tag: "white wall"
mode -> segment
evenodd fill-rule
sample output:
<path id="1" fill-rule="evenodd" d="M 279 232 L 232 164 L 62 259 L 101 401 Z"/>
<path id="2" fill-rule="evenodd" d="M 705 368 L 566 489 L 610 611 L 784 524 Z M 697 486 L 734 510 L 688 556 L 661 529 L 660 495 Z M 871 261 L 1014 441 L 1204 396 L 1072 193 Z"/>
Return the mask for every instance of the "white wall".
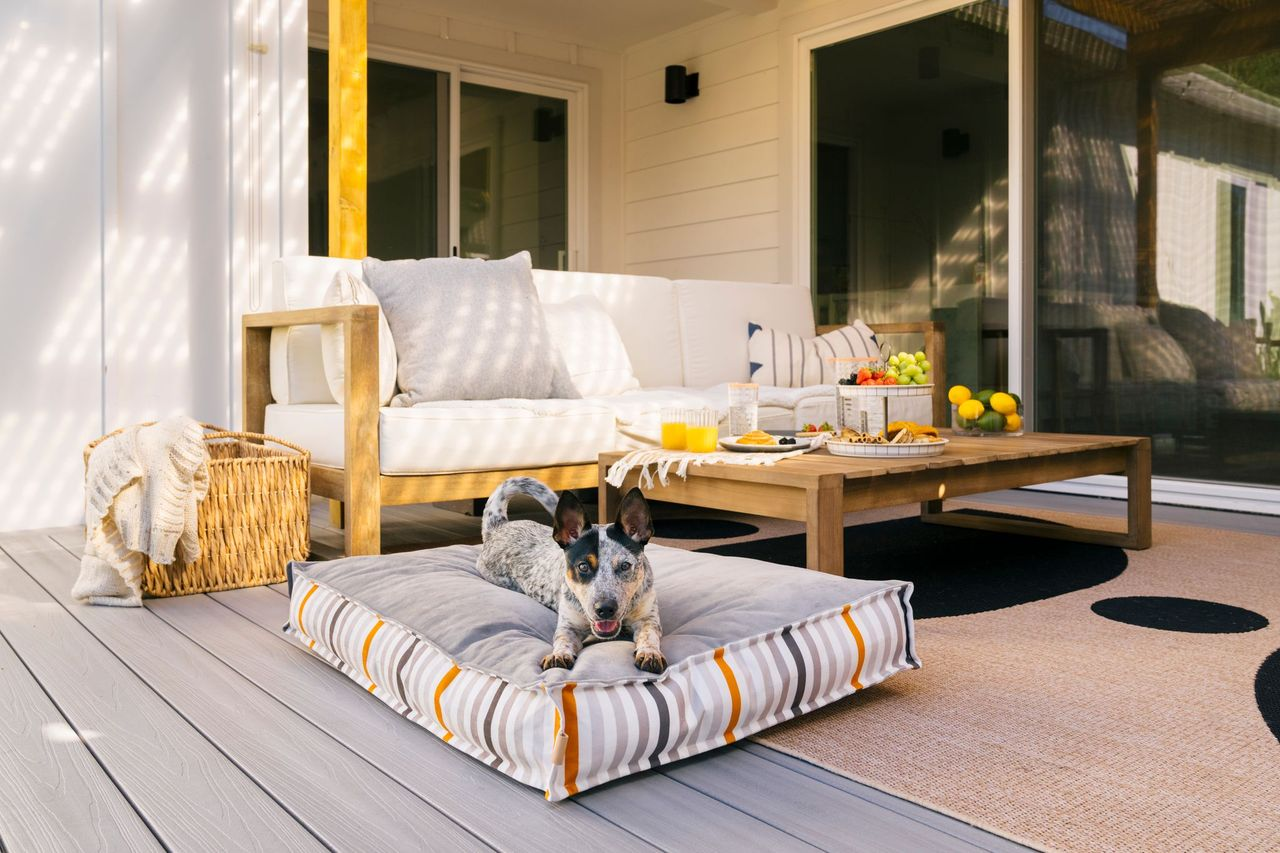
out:
<path id="1" fill-rule="evenodd" d="M 0 531 L 74 523 L 81 514 L 82 449 L 88 441 L 117 426 L 182 412 L 218 424 L 239 425 L 239 314 L 257 304 L 269 259 L 305 247 L 305 18 L 303 0 L 8 0 L 0 6 L 0 267 L 6 272 L 0 299 L 0 357 L 7 366 L 0 379 Z"/>
<path id="2" fill-rule="evenodd" d="M 800 69 L 791 48 L 798 33 L 899 4 L 882 0 L 781 0 L 775 10 L 755 15 L 728 13 L 629 48 L 624 55 L 624 267 L 627 272 L 675 277 L 791 282 L 793 182 L 794 80 Z M 683 64 L 700 75 L 701 95 L 679 106 L 663 103 L 663 68 L 670 64 Z"/>

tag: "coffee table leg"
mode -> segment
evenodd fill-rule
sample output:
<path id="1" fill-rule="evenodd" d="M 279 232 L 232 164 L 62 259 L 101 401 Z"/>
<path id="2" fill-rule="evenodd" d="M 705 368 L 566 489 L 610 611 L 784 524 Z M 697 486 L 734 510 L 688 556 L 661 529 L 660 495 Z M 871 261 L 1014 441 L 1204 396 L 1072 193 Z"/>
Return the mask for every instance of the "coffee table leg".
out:
<path id="1" fill-rule="evenodd" d="M 806 568 L 840 576 L 844 575 L 843 476 L 823 477 L 816 488 L 809 489 L 806 493 Z"/>
<path id="2" fill-rule="evenodd" d="M 1151 477 L 1152 473 L 1151 443 L 1149 438 L 1143 438 L 1130 448 L 1126 457 L 1125 473 L 1127 480 L 1128 543 L 1124 547 L 1135 549 L 1151 548 L 1152 536 Z"/>
<path id="3" fill-rule="evenodd" d="M 617 511 L 621 496 L 620 491 L 606 482 L 606 476 L 609 466 L 600 462 L 598 473 L 598 510 L 599 514 L 598 523 L 605 524 L 612 520 Z"/>

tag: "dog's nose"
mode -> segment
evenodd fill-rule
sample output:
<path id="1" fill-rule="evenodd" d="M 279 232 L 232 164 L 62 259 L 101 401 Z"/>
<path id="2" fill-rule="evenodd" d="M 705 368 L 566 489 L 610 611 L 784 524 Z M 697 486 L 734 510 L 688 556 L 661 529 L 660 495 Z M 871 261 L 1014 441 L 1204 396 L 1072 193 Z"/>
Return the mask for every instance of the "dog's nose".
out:
<path id="1" fill-rule="evenodd" d="M 598 618 L 602 620 L 611 620 L 615 617 L 617 610 L 617 603 L 613 600 L 606 600 L 596 603 L 594 610 Z"/>

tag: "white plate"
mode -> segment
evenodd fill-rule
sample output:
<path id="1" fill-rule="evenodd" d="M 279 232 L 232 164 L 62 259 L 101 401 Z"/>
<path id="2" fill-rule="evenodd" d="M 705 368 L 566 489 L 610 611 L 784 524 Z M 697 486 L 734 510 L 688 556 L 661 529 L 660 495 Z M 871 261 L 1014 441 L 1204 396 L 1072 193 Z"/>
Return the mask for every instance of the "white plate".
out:
<path id="1" fill-rule="evenodd" d="M 941 455 L 950 440 L 944 438 L 938 441 L 895 445 L 891 444 L 861 444 L 832 440 L 827 442 L 825 446 L 834 455 L 854 457 L 919 457 Z"/>
<path id="2" fill-rule="evenodd" d="M 724 449 L 737 452 L 754 452 L 777 453 L 786 452 L 808 448 L 813 439 L 797 437 L 795 445 L 789 444 L 783 445 L 777 444 L 769 445 L 739 444 L 738 439 L 742 436 L 730 436 L 720 439 L 719 445 Z"/>

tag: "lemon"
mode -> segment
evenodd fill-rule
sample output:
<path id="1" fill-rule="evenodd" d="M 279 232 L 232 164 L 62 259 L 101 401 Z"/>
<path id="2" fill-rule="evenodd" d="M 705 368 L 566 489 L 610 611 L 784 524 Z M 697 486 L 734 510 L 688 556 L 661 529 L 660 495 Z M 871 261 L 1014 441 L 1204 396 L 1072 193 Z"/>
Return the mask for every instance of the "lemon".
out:
<path id="1" fill-rule="evenodd" d="M 997 392 L 991 396 L 989 402 L 990 408 L 1003 415 L 1015 414 L 1017 410 L 1017 403 L 1011 395 L 1003 392 Z"/>
<path id="2" fill-rule="evenodd" d="M 957 412 L 960 417 L 967 421 L 976 421 L 986 409 L 980 401 L 973 399 L 969 399 L 959 404 Z"/>
<path id="3" fill-rule="evenodd" d="M 971 392 L 966 386 L 960 385 L 955 385 L 950 388 L 948 392 L 948 399 L 952 404 L 959 405 L 969 400 L 972 396 Z"/>
<path id="4" fill-rule="evenodd" d="M 1022 425 L 1022 421 L 1020 416 L 1015 411 L 1006 415 L 1005 431 L 1014 432 L 1018 431 Z"/>

